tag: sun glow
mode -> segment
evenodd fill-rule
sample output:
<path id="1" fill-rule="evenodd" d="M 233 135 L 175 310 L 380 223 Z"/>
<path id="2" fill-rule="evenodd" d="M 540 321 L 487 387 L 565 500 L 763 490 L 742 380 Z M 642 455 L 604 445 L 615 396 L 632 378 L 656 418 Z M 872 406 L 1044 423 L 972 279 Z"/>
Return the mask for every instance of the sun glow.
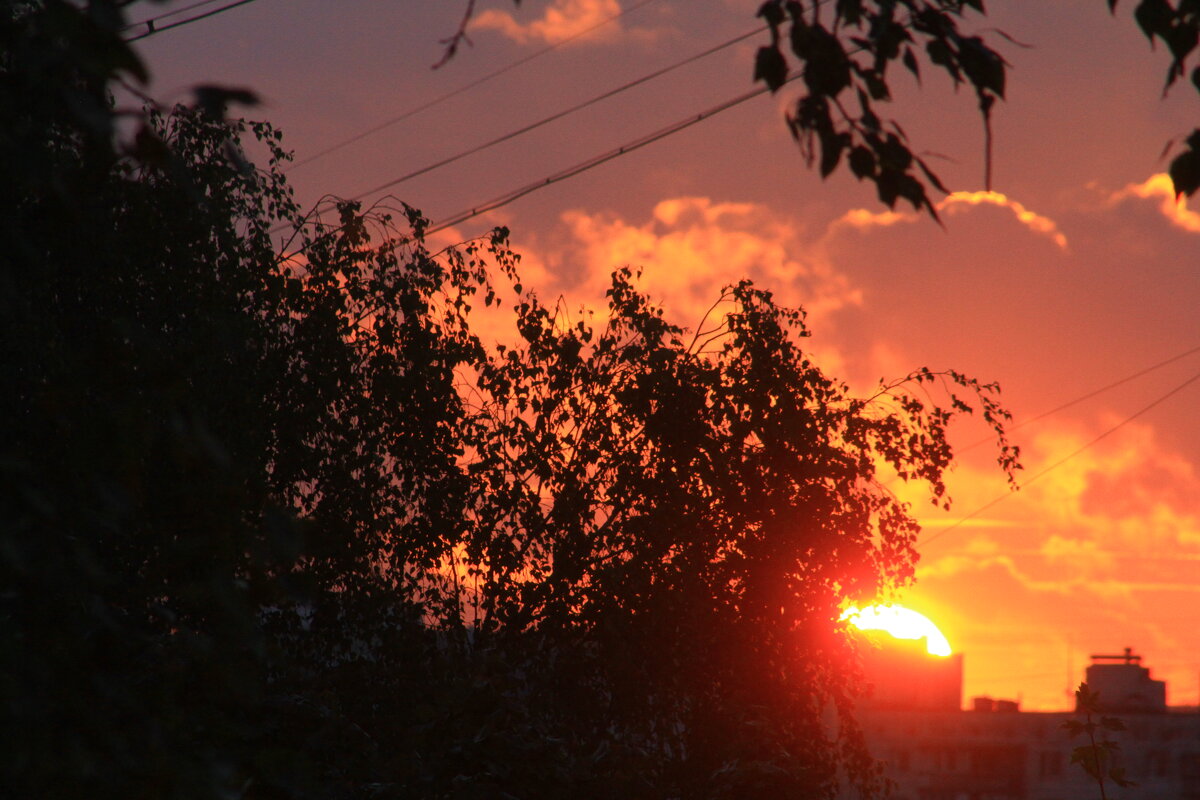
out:
<path id="1" fill-rule="evenodd" d="M 867 631 L 883 631 L 898 639 L 926 640 L 926 651 L 931 655 L 946 656 L 951 655 L 951 648 L 948 641 L 933 622 L 918 612 L 896 605 L 875 605 L 860 609 L 851 606 L 842 613 L 841 620 L 847 621 L 860 630 Z"/>

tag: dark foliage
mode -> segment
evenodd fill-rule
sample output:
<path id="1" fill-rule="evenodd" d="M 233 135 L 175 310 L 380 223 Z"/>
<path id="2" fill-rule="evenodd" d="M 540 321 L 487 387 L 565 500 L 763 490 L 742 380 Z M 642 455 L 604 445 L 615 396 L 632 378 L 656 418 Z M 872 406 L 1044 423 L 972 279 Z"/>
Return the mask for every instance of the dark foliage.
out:
<path id="1" fill-rule="evenodd" d="M 985 187 L 991 189 L 991 115 L 997 101 L 1006 97 L 1006 61 L 983 37 L 962 31 L 963 20 L 972 12 L 985 14 L 983 0 L 815 0 L 766 0 L 758 12 L 771 28 L 771 42 L 759 50 L 753 75 L 776 91 L 792 80 L 788 54 L 798 62 L 804 90 L 786 121 L 810 163 L 816 161 L 823 177 L 829 175 L 845 158 L 856 178 L 874 182 L 880 199 L 890 207 L 900 198 L 937 216 L 928 194 L 930 186 L 946 191 L 924 160 L 912 148 L 898 124 L 882 119 L 875 106 L 891 99 L 889 70 L 899 63 L 919 81 L 922 62 L 948 75 L 956 86 L 968 85 L 975 95 L 985 128 Z M 1134 11 L 1135 20 L 1152 44 L 1162 42 L 1171 56 L 1164 93 L 1187 74 L 1200 92 L 1200 65 L 1189 67 L 1200 38 L 1200 2 L 1193 0 L 1140 0 Z M 1200 128 L 1183 138 L 1182 150 L 1170 163 L 1169 172 L 1178 195 L 1190 195 L 1200 189 Z M 1117 0 L 1106 0 L 1110 11 L 1116 12 Z"/>
<path id="2" fill-rule="evenodd" d="M 875 183 L 880 200 L 892 208 L 900 198 L 937 216 L 926 185 L 946 191 L 926 162 L 911 150 L 903 130 L 896 123 L 880 119 L 876 104 L 891 100 L 888 70 L 898 63 L 919 79 L 922 59 L 947 73 L 956 85 L 967 83 L 973 90 L 990 137 L 990 116 L 995 102 L 1005 96 L 1005 60 L 980 37 L 964 34 L 959 23 L 968 12 L 984 12 L 981 0 L 901 0 L 897 2 L 842 1 L 833 4 L 792 0 L 767 0 L 758 13 L 770 25 L 771 42 L 760 49 L 754 77 L 777 91 L 789 81 L 788 53 L 799 62 L 804 90 L 786 121 L 809 162 L 818 161 L 823 178 L 834 171 L 845 156 L 855 177 Z"/>
<path id="3" fill-rule="evenodd" d="M 572 321 L 522 289 L 504 232 L 431 254 L 416 211 L 368 212 L 343 202 L 333 220 L 301 219 L 277 168 L 287 157 L 270 125 L 224 120 L 225 104 L 254 100 L 243 90 L 202 87 L 195 107 L 130 115 L 132 135 L 120 140 L 107 92 L 113 81 L 145 74 L 120 36 L 121 4 L 45 2 L 14 5 L 0 17 L 0 87 L 13 121 L 0 132 L 3 242 L 0 256 L 0 624 L 0 783 L 15 796 L 124 798 L 557 797 L 829 797 L 841 780 L 872 791 L 879 783 L 853 722 L 853 652 L 835 623 L 840 601 L 906 582 L 913 568 L 914 519 L 878 480 L 881 472 L 928 483 L 933 501 L 945 504 L 946 425 L 973 402 L 1000 435 L 1002 466 L 1015 468 L 992 387 L 956 374 L 921 370 L 862 399 L 816 369 L 802 349 L 803 317 L 746 282 L 729 287 L 710 317 L 690 337 L 643 297 L 629 269 L 616 272 L 601 323 Z M 505 347 L 482 346 L 479 311 L 516 326 Z M 241 137 L 255 138 L 268 155 L 261 170 L 241 156 Z M 297 231 L 282 255 L 268 232 L 282 221 Z"/>
<path id="4" fill-rule="evenodd" d="M 1076 690 L 1076 713 L 1083 716 L 1083 720 L 1068 720 L 1061 725 L 1072 738 L 1083 735 L 1087 737 L 1087 742 L 1072 749 L 1071 763 L 1076 764 L 1096 783 L 1102 800 L 1107 800 L 1106 782 L 1123 788 L 1137 785 L 1125 777 L 1126 769 L 1122 766 L 1118 766 L 1120 747 L 1118 743 L 1108 738 L 1109 733 L 1127 730 L 1121 718 L 1105 716 L 1101 714 L 1099 693 L 1092 691 L 1084 681 Z"/>
<path id="5" fill-rule="evenodd" d="M 1164 87 L 1164 96 L 1179 79 L 1187 75 L 1191 59 L 1200 43 L 1200 2 L 1194 0 L 1141 0 L 1133 12 L 1138 25 L 1153 47 L 1157 40 L 1165 45 L 1171 58 Z M 1191 195 L 1200 190 L 1200 127 L 1184 138 L 1182 151 L 1174 157 L 1169 166 L 1169 173 L 1178 196 Z M 1200 63 L 1191 69 L 1190 81 L 1200 93 Z M 1118 0 L 1107 0 L 1110 11 L 1115 12 Z"/>

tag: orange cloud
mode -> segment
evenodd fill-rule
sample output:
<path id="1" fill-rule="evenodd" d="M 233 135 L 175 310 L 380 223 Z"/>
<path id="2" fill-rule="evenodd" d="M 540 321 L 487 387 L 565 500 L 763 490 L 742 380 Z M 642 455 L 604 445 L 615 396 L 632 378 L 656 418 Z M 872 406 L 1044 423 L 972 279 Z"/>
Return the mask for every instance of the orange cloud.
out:
<path id="1" fill-rule="evenodd" d="M 960 613 L 958 649 L 967 653 L 967 692 L 1012 696 L 1022 691 L 1028 708 L 1063 707 L 1060 693 L 1070 680 L 1080 681 L 1088 652 L 1129 645 L 1144 651 L 1157 676 L 1167 678 L 1173 703 L 1196 702 L 1193 664 L 1168 661 L 1197 651 L 1200 620 L 1200 478 L 1191 460 L 1163 440 L 1151 425 L 1131 423 L 992 506 L 986 512 L 996 527 L 978 528 L 965 524 L 924 546 L 912 597 Z M 1091 423 L 1045 422 L 1036 436 L 1022 435 L 1028 476 L 1058 462 L 1121 420 L 1103 414 Z M 983 463 L 962 465 L 951 478 L 950 490 L 961 501 L 950 514 L 929 516 L 952 523 L 1004 492 Z M 1075 660 L 1072 673 L 1064 664 L 1073 648 Z M 933 524 L 929 534 L 945 530 Z"/>
<path id="2" fill-rule="evenodd" d="M 1173 225 L 1189 232 L 1200 233 L 1200 214 L 1188 208 L 1186 196 L 1177 196 L 1171 178 L 1165 173 L 1157 173 L 1141 184 L 1131 184 L 1113 194 L 1111 199 L 1114 203 L 1129 197 L 1136 197 L 1146 199 L 1160 198 L 1160 211 Z"/>
<path id="3" fill-rule="evenodd" d="M 541 18 L 523 25 L 517 22 L 511 13 L 496 9 L 487 9 L 476 16 L 470 26 L 475 29 L 495 30 L 517 43 L 539 42 L 554 45 L 598 26 L 622 12 L 618 0 L 557 0 L 548 6 Z M 619 29 L 614 25 L 597 30 L 597 36 L 606 35 L 611 38 Z"/>
<path id="4" fill-rule="evenodd" d="M 991 191 L 963 192 L 952 193 L 936 205 L 937 211 L 955 214 L 966 208 L 982 205 L 991 205 L 1008 209 L 1020 223 L 1033 232 L 1049 237 L 1064 252 L 1068 246 L 1067 239 L 1053 220 L 1030 210 L 1022 204 L 998 192 Z M 923 216 L 907 211 L 872 211 L 861 207 L 847 212 L 832 224 L 831 229 L 848 228 L 863 230 L 880 227 L 891 227 L 900 223 L 911 223 L 919 221 Z"/>
<path id="5" fill-rule="evenodd" d="M 555 288 L 588 304 L 602 301 L 612 270 L 626 265 L 643 268 L 642 287 L 680 322 L 695 326 L 716 298 L 719 287 L 747 277 L 775 292 L 780 304 L 804 307 L 818 329 L 826 325 L 832 312 L 861 303 L 861 292 L 802 241 L 802 230 L 761 204 L 720 202 L 704 197 L 676 197 L 657 202 L 649 219 L 638 224 L 613 215 L 573 210 L 560 215 L 569 235 L 569 243 L 555 252 L 543 253 L 557 279 Z"/>
<path id="6" fill-rule="evenodd" d="M 915 213 L 907 212 L 883 211 L 877 212 L 862 208 L 856 208 L 847 212 L 830 226 L 832 230 L 841 227 L 850 227 L 860 230 L 864 230 L 874 227 L 889 227 L 902 222 L 907 223 L 916 222 L 919 218 Z"/>
<path id="7" fill-rule="evenodd" d="M 1031 211 L 1020 203 L 998 192 L 991 191 L 961 192 L 952 193 L 937 205 L 938 210 L 954 213 L 956 209 L 965 206 L 992 205 L 1009 209 L 1020 222 L 1034 232 L 1048 236 L 1060 249 L 1066 250 L 1068 246 L 1067 239 L 1053 220 Z"/>

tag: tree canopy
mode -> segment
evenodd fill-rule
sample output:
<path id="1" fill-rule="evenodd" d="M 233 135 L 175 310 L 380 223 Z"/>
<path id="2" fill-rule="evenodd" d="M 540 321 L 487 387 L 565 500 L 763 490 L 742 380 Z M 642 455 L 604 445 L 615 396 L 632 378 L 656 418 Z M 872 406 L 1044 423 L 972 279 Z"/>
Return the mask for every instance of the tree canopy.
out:
<path id="1" fill-rule="evenodd" d="M 271 125 L 223 118 L 225 103 L 253 99 L 244 91 L 207 86 L 193 107 L 147 112 L 124 140 L 106 94 L 117 80 L 142 80 L 145 71 L 120 37 L 122 3 L 19 3 L 0 16 L 0 89 L 12 120 L 0 133 L 0 170 L 13 191 L 0 198 L 4 394 L 0 398 L 0 686 L 3 784 L 15 794 L 108 797 L 717 797 L 832 796 L 842 781 L 872 792 L 880 784 L 854 723 L 854 650 L 837 623 L 840 605 L 911 579 L 917 523 L 883 481 L 892 476 L 927 484 L 932 501 L 944 504 L 950 420 L 975 408 L 997 432 L 1001 467 L 1017 468 L 994 387 L 955 372 L 920 369 L 861 397 L 814 365 L 804 348 L 805 317 L 746 281 L 727 286 L 708 317 L 687 330 L 646 299 L 631 268 L 615 271 L 604 309 L 576 317 L 523 287 L 506 231 L 431 252 L 418 211 L 339 204 L 332 219 L 301 215 L 279 170 L 288 157 Z M 480 313 L 509 318 L 514 333 L 497 345 L 481 337 Z M 244 159 L 242 137 L 258 141 L 268 155 L 260 168 Z M 284 222 L 295 234 L 281 250 L 269 232 Z"/>
<path id="2" fill-rule="evenodd" d="M 920 81 L 922 65 L 947 74 L 956 86 L 965 85 L 973 91 L 985 128 L 985 188 L 991 189 L 991 116 L 998 100 L 1006 96 L 1007 60 L 983 36 L 964 33 L 963 22 L 972 14 L 985 14 L 984 0 L 841 0 L 832 4 L 816 0 L 766 0 L 757 12 L 770 27 L 770 43 L 758 50 L 753 77 L 778 92 L 790 79 L 789 58 L 798 63 L 804 87 L 786 121 L 807 159 L 818 161 L 822 176 L 828 176 L 845 159 L 855 177 L 875 183 L 880 200 L 892 208 L 900 198 L 937 216 L 928 195 L 929 187 L 946 192 L 936 175 L 912 149 L 903 130 L 895 122 L 880 118 L 879 106 L 891 100 L 889 71 L 901 65 Z M 1161 40 L 1171 54 L 1164 93 L 1186 74 L 1200 37 L 1200 4 L 1192 0 L 1141 0 L 1134 11 L 1135 20 L 1152 45 Z M 1200 189 L 1200 132 L 1198 128 L 1187 137 L 1168 169 L 1178 195 L 1190 195 Z M 1191 71 L 1191 82 L 1200 93 L 1200 67 Z M 1107 0 L 1109 11 L 1115 13 L 1118 0 Z"/>

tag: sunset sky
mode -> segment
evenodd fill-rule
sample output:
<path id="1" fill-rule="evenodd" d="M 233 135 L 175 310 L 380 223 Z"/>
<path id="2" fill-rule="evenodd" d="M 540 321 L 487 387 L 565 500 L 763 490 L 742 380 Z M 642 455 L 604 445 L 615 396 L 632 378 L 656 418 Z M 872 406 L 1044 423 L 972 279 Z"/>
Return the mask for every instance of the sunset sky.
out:
<path id="1" fill-rule="evenodd" d="M 989 17 L 969 19 L 966 27 L 991 38 L 1010 63 L 1008 101 L 996 109 L 992 194 L 983 192 L 984 140 L 973 97 L 927 66 L 920 89 L 903 69 L 893 75 L 894 115 L 954 193 L 939 201 L 945 228 L 902 207 L 890 212 L 844 169 L 825 181 L 805 166 L 781 119 L 793 91 L 759 98 L 436 236 L 450 243 L 506 223 L 532 285 L 543 295 L 600 307 L 610 270 L 627 264 L 644 268 L 643 284 L 681 324 L 694 325 L 723 285 L 747 276 L 809 312 L 812 350 L 826 370 L 863 390 L 918 367 L 953 368 L 999 384 L 1016 420 L 1028 486 L 1009 497 L 987 447 L 964 449 L 950 484 L 954 508 L 937 513 L 916 489 L 901 488 L 925 526 L 917 583 L 902 601 L 933 619 L 965 659 L 965 694 L 1020 699 L 1025 710 L 1063 709 L 1091 654 L 1133 647 L 1168 688 L 1169 703 L 1197 705 L 1200 677 L 1200 385 L 1200 370 L 1200 199 L 1177 205 L 1164 176 L 1163 146 L 1200 124 L 1200 99 L 1186 81 L 1162 98 L 1168 56 L 1151 50 L 1122 3 L 1113 19 L 1104 0 L 992 0 Z M 136 43 L 154 74 L 152 93 L 163 102 L 187 100 L 187 87 L 200 81 L 249 86 L 265 100 L 251 115 L 273 121 L 300 162 L 626 10 L 617 20 L 289 173 L 304 204 L 328 193 L 352 197 L 758 28 L 752 0 L 480 0 L 469 47 L 433 71 L 467 1 L 260 0 Z M 389 190 L 436 222 L 751 91 L 752 58 L 763 33 L 622 94 Z M 131 8 L 131 20 L 153 17 L 183 6 L 142 3 Z M 954 430 L 956 445 L 967 448 L 985 433 L 968 423 Z M 214 6 L 204 6 L 161 21 L 178 21 Z"/>

